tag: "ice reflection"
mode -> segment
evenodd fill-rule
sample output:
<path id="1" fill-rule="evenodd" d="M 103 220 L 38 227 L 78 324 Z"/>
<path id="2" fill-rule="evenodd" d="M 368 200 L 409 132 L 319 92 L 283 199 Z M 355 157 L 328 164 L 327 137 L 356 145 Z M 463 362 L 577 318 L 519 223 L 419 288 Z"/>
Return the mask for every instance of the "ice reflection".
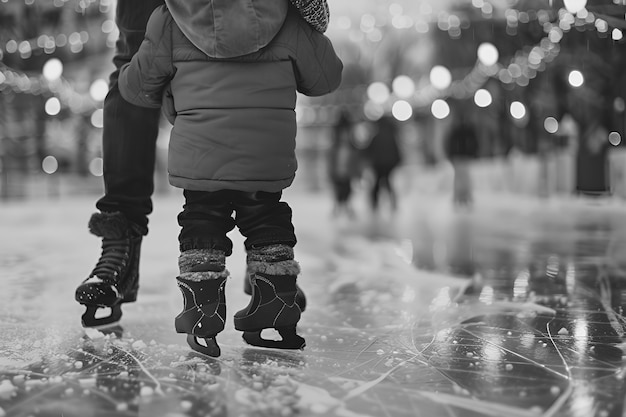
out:
<path id="1" fill-rule="evenodd" d="M 526 297 L 528 293 L 528 286 L 530 275 L 529 270 L 525 269 L 518 274 L 514 282 L 514 299 L 522 299 Z"/>
<path id="2" fill-rule="evenodd" d="M 158 255 L 146 262 L 145 298 L 125 310 L 124 328 L 111 335 L 80 329 L 80 306 L 52 305 L 75 287 L 73 280 L 89 260 L 67 274 L 66 261 L 55 275 L 67 281 L 40 288 L 51 280 L 31 273 L 59 254 L 58 233 L 35 235 L 49 251 L 43 260 L 12 261 L 25 245 L 16 248 L 6 247 L 5 270 L 10 273 L 15 299 L 4 293 L 0 309 L 6 313 L 0 327 L 0 412 L 10 416 L 60 415 L 249 416 L 472 416 L 567 416 L 620 417 L 623 406 L 625 366 L 622 358 L 626 280 L 623 214 L 577 213 L 565 216 L 543 210 L 533 215 L 495 212 L 442 216 L 437 224 L 424 215 L 418 227 L 393 227 L 392 221 L 378 223 L 376 237 L 367 227 L 319 233 L 321 221 L 302 224 L 306 237 L 299 248 L 304 269 L 302 283 L 311 301 L 300 325 L 308 345 L 304 351 L 286 352 L 251 348 L 242 343 L 240 334 L 229 327 L 222 333 L 223 356 L 215 360 L 193 353 L 170 328 L 179 300 L 165 294 L 172 278 Z M 247 302 L 235 274 L 228 301 L 233 310 Z M 431 262 L 433 241 L 444 242 L 448 249 L 439 262 Z M 507 217 L 506 225 L 492 220 Z M 241 251 L 236 262 L 246 260 Z"/>
<path id="3" fill-rule="evenodd" d="M 515 223 L 517 233 L 511 234 L 490 225 L 464 241 L 472 246 L 463 251 L 474 254 L 471 268 L 476 272 L 452 303 L 446 306 L 441 301 L 441 294 L 432 301 L 438 312 L 436 323 L 441 327 L 436 337 L 423 352 L 429 364 L 439 370 L 449 381 L 467 391 L 475 401 L 471 404 L 456 397 L 449 402 L 483 415 L 490 406 L 504 402 L 513 408 L 506 415 L 516 415 L 531 406 L 531 412 L 537 415 L 619 416 L 623 405 L 622 351 L 625 322 L 623 317 L 625 274 L 622 268 L 612 266 L 626 253 L 618 248 L 625 229 L 618 227 L 616 218 L 565 218 L 545 213 L 531 221 L 521 217 L 508 219 Z M 446 229 L 447 241 L 463 240 L 464 229 L 452 228 Z M 448 270 L 460 260 L 449 255 L 441 269 Z M 463 219 L 478 224 L 485 219 L 478 216 Z M 419 260 L 423 253 L 414 257 Z"/>

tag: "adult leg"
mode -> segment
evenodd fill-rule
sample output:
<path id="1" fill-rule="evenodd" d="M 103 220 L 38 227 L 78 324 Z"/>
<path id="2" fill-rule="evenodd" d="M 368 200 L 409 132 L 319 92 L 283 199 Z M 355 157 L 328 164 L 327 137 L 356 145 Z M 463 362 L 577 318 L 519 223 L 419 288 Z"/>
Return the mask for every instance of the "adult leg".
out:
<path id="1" fill-rule="evenodd" d="M 113 59 L 116 68 L 110 77 L 110 89 L 104 103 L 103 150 L 103 169 L 105 194 L 95 205 L 100 211 L 109 213 L 120 212 L 130 221 L 140 227 L 143 234 L 147 233 L 148 217 L 152 210 L 151 196 L 154 188 L 153 184 L 156 142 L 160 115 L 160 110 L 140 107 L 130 104 L 121 97 L 117 82 L 120 67 L 131 60 L 132 56 L 136 53 L 144 38 L 147 21 L 153 10 L 165 2 L 161 0 L 118 0 L 116 20 L 120 33 L 116 46 L 116 53 Z"/>
<path id="2" fill-rule="evenodd" d="M 246 237 L 245 246 L 248 253 L 262 247 L 274 245 L 285 245 L 293 249 L 297 241 L 292 222 L 292 212 L 288 204 L 280 201 L 282 193 L 268 193 L 264 192 L 248 193 L 235 192 L 234 206 L 236 213 L 236 222 L 242 235 Z M 306 310 L 306 296 L 300 287 L 296 285 L 297 290 L 296 301 L 302 312 Z M 250 272 L 248 269 L 244 283 L 244 292 L 252 296 L 252 285 L 250 279 Z"/>
<path id="3" fill-rule="evenodd" d="M 380 193 L 382 177 L 382 174 L 379 168 L 375 168 L 373 171 L 374 175 L 374 182 L 370 191 L 370 203 L 371 207 L 374 211 L 378 210 Z"/>
<path id="4" fill-rule="evenodd" d="M 392 172 L 392 168 L 388 168 L 382 172 L 381 177 L 381 187 L 386 189 L 390 202 L 391 207 L 394 212 L 397 208 L 397 195 L 393 186 L 391 179 Z"/>
<path id="5" fill-rule="evenodd" d="M 142 238 L 147 232 L 147 216 L 152 210 L 151 196 L 153 189 L 155 147 L 158 130 L 159 110 L 139 108 L 128 103 L 120 96 L 117 84 L 119 68 L 131 59 L 143 40 L 147 20 L 152 12 L 163 0 L 136 1 L 132 0 L 118 0 L 116 18 L 120 33 L 116 46 L 114 61 L 116 69 L 110 76 L 110 89 L 104 104 L 103 151 L 105 194 L 95 205 L 101 211 L 92 215 L 89 221 L 89 231 L 102 239 L 102 250 L 100 258 L 91 273 L 76 289 L 75 299 L 88 308 L 81 320 L 85 327 L 113 325 L 121 318 L 121 303 L 136 301 L 139 282 L 139 261 Z M 99 307 L 111 307 L 111 316 L 96 320 L 95 314 Z"/>

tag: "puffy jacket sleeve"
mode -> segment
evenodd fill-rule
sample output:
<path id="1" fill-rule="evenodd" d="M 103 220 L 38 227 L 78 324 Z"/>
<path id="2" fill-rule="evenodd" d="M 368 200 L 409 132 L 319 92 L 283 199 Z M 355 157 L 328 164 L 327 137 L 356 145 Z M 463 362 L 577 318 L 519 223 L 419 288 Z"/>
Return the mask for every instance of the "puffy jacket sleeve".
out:
<path id="1" fill-rule="evenodd" d="M 171 26 L 173 22 L 172 17 L 164 6 L 160 6 L 152 13 L 147 24 L 145 37 L 138 51 L 133 57 L 130 62 L 121 67 L 118 82 L 120 92 L 124 99 L 138 106 L 153 108 L 161 107 L 164 88 L 170 81 L 175 72 L 172 61 Z"/>
<path id="2" fill-rule="evenodd" d="M 338 88 L 341 82 L 343 64 L 335 51 L 329 38 L 317 31 L 307 24 L 302 29 L 298 37 L 295 67 L 297 86 L 298 91 L 303 94 L 309 96 L 319 96 L 327 94 Z"/>

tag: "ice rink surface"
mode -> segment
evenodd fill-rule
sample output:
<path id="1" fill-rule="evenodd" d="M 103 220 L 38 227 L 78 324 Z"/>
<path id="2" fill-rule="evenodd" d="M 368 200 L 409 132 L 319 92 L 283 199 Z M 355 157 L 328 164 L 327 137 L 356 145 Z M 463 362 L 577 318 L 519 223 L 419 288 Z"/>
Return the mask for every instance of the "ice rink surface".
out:
<path id="1" fill-rule="evenodd" d="M 332 218 L 328 194 L 288 191 L 285 195 L 292 206 L 299 240 L 295 254 L 303 269 L 299 281 L 309 303 L 298 328 L 308 345 L 301 351 L 261 349 L 246 345 L 232 323 L 232 315 L 249 302 L 243 291 L 245 256 L 241 237 L 232 232 L 236 252 L 226 262 L 231 273 L 226 292 L 229 319 L 225 331 L 217 336 L 223 355 L 215 360 L 192 352 L 172 324 L 183 304 L 175 282 L 178 252 L 176 215 L 182 202 L 177 193 L 156 198 L 150 233 L 143 241 L 139 301 L 124 305 L 121 326 L 104 332 L 83 330 L 79 319 L 85 308 L 74 301 L 74 290 L 94 266 L 99 254 L 99 240 L 87 233 L 86 225 L 95 201 L 91 196 L 0 204 L 0 276 L 0 416 L 386 416 L 487 416 L 510 417 L 541 416 L 606 417 L 623 415 L 626 367 L 623 361 L 626 272 L 626 205 L 569 199 L 541 200 L 491 197 L 478 202 L 473 211 L 452 210 L 447 198 L 426 195 L 403 198 L 399 211 L 375 216 L 358 206 L 356 219 Z"/>

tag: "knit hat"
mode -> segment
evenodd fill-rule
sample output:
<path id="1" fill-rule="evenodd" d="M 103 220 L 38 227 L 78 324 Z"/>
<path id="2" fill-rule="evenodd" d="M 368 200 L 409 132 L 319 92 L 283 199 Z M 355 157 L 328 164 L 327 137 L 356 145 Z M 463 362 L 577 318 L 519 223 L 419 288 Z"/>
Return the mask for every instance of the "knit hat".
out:
<path id="1" fill-rule="evenodd" d="M 326 0 L 291 0 L 291 2 L 299 11 L 304 20 L 308 23 L 315 29 L 321 33 L 324 33 L 328 27 L 330 15 L 328 5 Z"/>

